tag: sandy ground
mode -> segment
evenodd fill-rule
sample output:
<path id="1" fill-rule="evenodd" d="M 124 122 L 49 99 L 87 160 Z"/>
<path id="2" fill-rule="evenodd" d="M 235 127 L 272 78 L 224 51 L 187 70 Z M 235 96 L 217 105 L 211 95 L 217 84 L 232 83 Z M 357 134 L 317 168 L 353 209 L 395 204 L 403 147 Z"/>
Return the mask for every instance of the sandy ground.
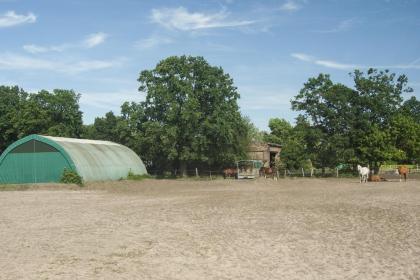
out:
<path id="1" fill-rule="evenodd" d="M 223 180 L 210 181 L 152 180 L 133 182 L 95 183 L 83 188 L 48 185 L 21 191 L 0 191 L 0 279 L 301 279 L 420 279 L 420 181 L 370 183 L 362 185 L 355 179 L 282 179 L 277 182 L 270 180 L 245 181 Z"/>

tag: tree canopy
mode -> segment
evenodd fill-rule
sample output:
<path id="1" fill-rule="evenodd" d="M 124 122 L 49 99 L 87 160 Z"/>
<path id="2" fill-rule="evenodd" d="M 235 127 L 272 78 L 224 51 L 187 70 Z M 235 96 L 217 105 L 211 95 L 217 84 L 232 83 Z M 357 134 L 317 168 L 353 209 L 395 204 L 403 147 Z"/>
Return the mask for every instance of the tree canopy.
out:
<path id="1" fill-rule="evenodd" d="M 21 138 L 30 134 L 44 134 L 53 136 L 74 137 L 79 138 L 83 127 L 82 118 L 82 113 L 79 109 L 79 95 L 71 90 L 66 90 L 56 89 L 51 92 L 43 90 L 37 93 L 28 93 L 16 86 L 14 87 L 0 86 L 0 152 L 13 142 Z"/>
<path id="2" fill-rule="evenodd" d="M 418 160 L 415 147 L 420 145 L 419 140 L 415 140 L 418 129 L 415 124 L 416 112 L 418 105 L 414 97 L 403 104 L 403 93 L 413 92 L 411 88 L 407 86 L 408 80 L 405 75 L 397 76 L 387 70 L 381 71 L 370 69 L 365 73 L 357 70 L 350 74 L 354 81 L 354 88 L 350 88 L 344 85 L 332 82 L 329 75 L 321 74 L 315 78 L 310 78 L 298 94 L 292 101 L 292 109 L 302 112 L 303 117 L 309 120 L 310 126 L 308 133 L 316 132 L 316 141 L 307 146 L 319 147 L 318 151 L 311 151 L 317 165 L 324 166 L 335 166 L 340 163 L 360 163 L 369 164 L 376 169 L 385 162 L 390 160 L 401 161 L 409 161 Z M 402 130 L 410 134 L 405 137 Z"/>
<path id="3" fill-rule="evenodd" d="M 222 68 L 209 65 L 203 57 L 179 56 L 174 56 L 160 61 L 154 69 L 142 71 L 138 80 L 140 84 L 139 90 L 146 93 L 146 100 L 141 104 L 145 114 L 140 126 L 140 137 L 146 160 L 162 166 L 164 162 L 185 171 L 189 162 L 206 163 L 210 166 L 231 164 L 236 158 L 244 156 L 248 137 L 246 122 L 240 113 L 238 104 L 239 94 L 229 75 L 225 73 Z"/>
<path id="4" fill-rule="evenodd" d="M 333 82 L 328 74 L 320 74 L 316 77 L 309 78 L 297 95 L 291 101 L 292 109 L 300 113 L 294 124 L 282 118 L 269 119 L 269 133 L 259 131 L 249 119 L 241 115 L 238 104 L 240 96 L 231 77 L 220 67 L 211 66 L 203 57 L 183 56 L 171 56 L 159 62 L 154 69 L 141 71 L 138 79 L 139 91 L 147 95 L 143 102 L 126 102 L 121 105 L 121 111 L 118 115 L 111 111 L 95 119 L 93 124 L 83 125 L 79 102 L 80 95 L 71 90 L 56 89 L 51 92 L 44 90 L 29 94 L 19 87 L 0 86 L 0 153 L 13 142 L 20 138 L 33 133 L 67 137 L 109 140 L 126 145 L 138 153 L 150 168 L 161 171 L 178 170 L 184 174 L 188 167 L 219 167 L 231 165 L 235 160 L 246 158 L 246 151 L 250 142 L 271 142 L 283 145 L 281 154 L 282 164 L 291 169 L 312 165 L 316 167 L 335 167 L 341 163 L 368 164 L 377 170 L 385 162 L 416 163 L 420 162 L 420 102 L 414 96 L 404 100 L 403 96 L 412 92 L 405 75 L 397 75 L 386 70 L 369 69 L 365 72 L 357 70 L 350 74 L 354 83 L 352 87 Z"/>

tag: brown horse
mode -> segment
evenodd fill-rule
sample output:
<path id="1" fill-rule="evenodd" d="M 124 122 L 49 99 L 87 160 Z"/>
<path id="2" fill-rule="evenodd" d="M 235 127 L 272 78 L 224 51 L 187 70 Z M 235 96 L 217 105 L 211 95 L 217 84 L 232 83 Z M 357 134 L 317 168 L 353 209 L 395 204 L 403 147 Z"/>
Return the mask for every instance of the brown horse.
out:
<path id="1" fill-rule="evenodd" d="M 378 175 L 370 175 L 368 179 L 369 182 L 376 182 L 387 181 L 386 178 L 382 177 L 381 177 Z"/>
<path id="2" fill-rule="evenodd" d="M 276 174 L 275 169 L 274 169 L 270 167 L 261 167 L 260 170 L 260 176 L 264 176 L 266 178 L 271 178 L 271 177 L 275 180 L 277 180 L 277 178 Z"/>
<path id="3" fill-rule="evenodd" d="M 403 165 L 402 166 L 398 166 L 398 169 L 397 170 L 400 177 L 400 182 L 402 181 L 402 177 L 404 177 L 404 181 L 408 180 L 407 179 L 407 176 L 409 172 L 409 168 L 408 170 L 407 166 Z"/>
<path id="4" fill-rule="evenodd" d="M 223 171 L 223 173 L 224 179 L 232 177 L 236 178 L 237 176 L 237 169 L 235 168 L 225 168 Z"/>

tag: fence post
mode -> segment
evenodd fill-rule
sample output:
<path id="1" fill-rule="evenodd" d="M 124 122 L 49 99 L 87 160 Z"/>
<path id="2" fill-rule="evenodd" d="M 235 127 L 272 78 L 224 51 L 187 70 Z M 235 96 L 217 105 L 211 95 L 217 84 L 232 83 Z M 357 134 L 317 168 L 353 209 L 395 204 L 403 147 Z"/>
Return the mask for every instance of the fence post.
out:
<path id="1" fill-rule="evenodd" d="M 196 168 L 195 167 L 196 177 L 200 177 L 198 175 L 198 169 Z"/>
<path id="2" fill-rule="evenodd" d="M 339 176 L 339 172 L 337 167 L 336 169 L 336 176 L 338 179 Z"/>
<path id="3" fill-rule="evenodd" d="M 303 167 L 301 168 L 302 170 L 302 177 L 305 177 L 305 175 Z"/>
<path id="4" fill-rule="evenodd" d="M 210 169 L 210 180 L 212 180 L 212 176 L 211 171 Z"/>
<path id="5" fill-rule="evenodd" d="M 311 171 L 310 176 L 313 177 L 313 170 L 315 169 L 311 168 Z"/>
<path id="6" fill-rule="evenodd" d="M 277 179 L 279 179 L 279 171 L 277 169 L 276 172 Z"/>
<path id="7" fill-rule="evenodd" d="M 288 176 L 287 175 L 287 172 L 285 168 L 284 173 L 284 177 Z"/>

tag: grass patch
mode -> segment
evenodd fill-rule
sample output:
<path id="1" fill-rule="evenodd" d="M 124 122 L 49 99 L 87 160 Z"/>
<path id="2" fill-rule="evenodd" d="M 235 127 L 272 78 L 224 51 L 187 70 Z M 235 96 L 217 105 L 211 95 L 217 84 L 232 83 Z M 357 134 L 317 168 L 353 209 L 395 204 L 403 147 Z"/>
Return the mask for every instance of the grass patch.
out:
<path id="1" fill-rule="evenodd" d="M 127 180 L 131 180 L 140 181 L 145 179 L 149 179 L 153 177 L 148 174 L 143 174 L 141 175 L 135 174 L 130 171 L 129 172 L 127 178 Z"/>
<path id="2" fill-rule="evenodd" d="M 11 184 L 9 185 L 0 185 L 0 191 L 25 191 L 31 188 L 30 187 L 29 185 L 17 185 Z"/>

